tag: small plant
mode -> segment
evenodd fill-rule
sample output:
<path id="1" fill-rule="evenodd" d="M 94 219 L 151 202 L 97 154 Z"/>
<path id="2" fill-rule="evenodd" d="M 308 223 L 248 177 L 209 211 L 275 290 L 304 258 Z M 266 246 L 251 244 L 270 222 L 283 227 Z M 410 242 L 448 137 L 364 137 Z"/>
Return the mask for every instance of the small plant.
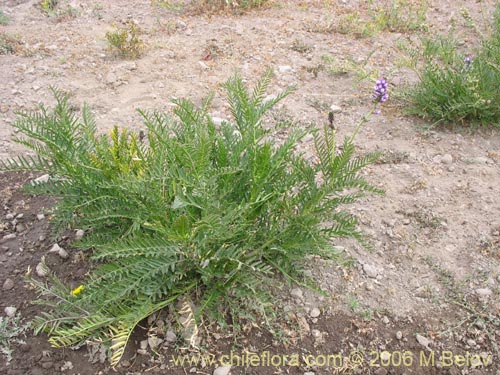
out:
<path id="1" fill-rule="evenodd" d="M 2 32 L 0 32 L 0 55 L 15 54 L 20 48 L 21 44 L 19 40 L 17 38 Z"/>
<path id="2" fill-rule="evenodd" d="M 123 28 L 115 27 L 115 31 L 107 32 L 106 34 L 106 38 L 108 42 L 109 49 L 121 57 L 133 59 L 139 58 L 144 47 L 143 41 L 139 38 L 140 30 L 138 27 L 132 20 L 128 20 Z"/>
<path id="3" fill-rule="evenodd" d="M 56 347 L 79 345 L 90 339 L 100 340 L 111 348 L 113 366 L 118 363 L 134 328 L 142 319 L 167 306 L 182 306 L 176 312 L 185 330 L 189 329 L 189 343 L 196 346 L 200 317 L 207 316 L 225 326 L 230 320 L 234 329 L 243 321 L 272 322 L 274 311 L 271 297 L 283 279 L 303 285 L 314 285 L 301 270 L 308 254 L 336 259 L 337 253 L 330 240 L 336 237 L 351 237 L 363 241 L 355 220 L 342 206 L 354 202 L 367 192 L 382 193 L 378 189 L 368 184 L 358 172 L 378 158 L 376 153 L 356 158 L 353 140 L 361 126 L 387 97 L 386 80 L 379 80 L 374 88 L 374 109 L 358 123 L 352 135 L 338 146 L 332 118 L 322 131 L 292 128 L 284 143 L 276 145 L 272 130 L 266 130 L 263 116 L 290 93 L 290 89 L 269 100 L 263 99 L 273 73 L 269 70 L 250 92 L 238 75 L 233 77 L 224 84 L 233 118 L 217 127 L 207 113 L 209 101 L 197 109 L 189 100 L 176 100 L 175 119 L 166 114 L 141 112 L 148 132 L 138 135 L 115 127 L 109 136 L 98 135 L 89 108 L 84 107 L 81 119 L 70 112 L 66 95 L 56 91 L 57 104 L 54 110 L 23 114 L 14 126 L 17 134 L 16 141 L 35 151 L 36 157 L 24 156 L 2 163 L 4 170 L 22 170 L 39 171 L 51 175 L 48 182 L 28 185 L 25 189 L 36 194 L 48 194 L 60 197 L 53 222 L 58 234 L 70 227 L 85 229 L 86 237 L 75 246 L 94 249 L 92 259 L 99 264 L 87 281 L 73 290 L 52 275 L 47 283 L 30 278 L 44 296 L 53 296 L 52 312 L 46 312 L 34 321 L 36 332 L 49 332 L 51 344 Z M 311 163 L 296 151 L 296 146 L 311 130 L 314 134 L 317 162 Z"/>
<path id="4" fill-rule="evenodd" d="M 433 42 L 423 43 L 423 66 L 414 62 L 414 67 L 421 80 L 418 84 L 407 89 L 402 97 L 409 103 L 408 113 L 435 120 L 435 124 L 442 122 L 449 122 L 470 123 L 500 127 L 500 92 L 498 88 L 500 84 L 500 5 L 497 5 L 494 21 L 494 28 L 492 34 L 487 38 L 483 40 L 481 46 L 474 56 L 460 53 L 455 49 L 451 49 L 453 42 L 443 42 L 442 37 Z"/>
<path id="5" fill-rule="evenodd" d="M 220 11 L 225 9 L 229 9 L 236 13 L 245 11 L 263 6 L 268 0 L 192 0 L 190 7 L 196 12 L 215 12 Z"/>
<path id="6" fill-rule="evenodd" d="M 423 31 L 427 29 L 426 21 L 429 2 L 425 0 L 404 0 L 376 1 L 370 0 L 369 3 L 372 22 L 376 25 L 375 28 L 381 31 L 386 30 L 393 32 Z"/>
<path id="7" fill-rule="evenodd" d="M 57 6 L 59 2 L 59 0 L 43 0 L 40 2 L 40 6 L 43 12 L 48 15 L 52 14 Z"/>
<path id="8" fill-rule="evenodd" d="M 18 314 L 13 317 L 0 317 L 0 352 L 7 358 L 7 362 L 10 362 L 12 358 L 12 352 L 11 344 L 24 344 L 25 342 L 18 337 L 24 333 L 28 327 L 27 325 L 21 325 L 21 318 L 19 314 Z"/>
<path id="9" fill-rule="evenodd" d="M 10 18 L 1 10 L 0 11 L 0 25 L 6 25 L 10 22 Z"/>

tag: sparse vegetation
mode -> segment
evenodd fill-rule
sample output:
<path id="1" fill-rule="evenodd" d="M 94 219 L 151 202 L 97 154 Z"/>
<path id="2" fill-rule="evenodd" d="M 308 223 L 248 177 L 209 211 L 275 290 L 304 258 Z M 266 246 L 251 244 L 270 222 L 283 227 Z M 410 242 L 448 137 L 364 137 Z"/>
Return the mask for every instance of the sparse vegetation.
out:
<path id="1" fill-rule="evenodd" d="M 0 317 L 0 351 L 6 358 L 7 362 L 11 361 L 13 352 L 12 345 L 15 344 L 24 344 L 24 341 L 19 337 L 23 335 L 29 326 L 21 324 L 21 318 L 19 314 L 16 315 L 12 317 L 7 316 Z"/>
<path id="2" fill-rule="evenodd" d="M 0 55 L 13 54 L 15 54 L 19 49 L 21 45 L 19 39 L 13 36 L 3 32 L 0 32 Z"/>
<path id="3" fill-rule="evenodd" d="M 6 25 L 10 22 L 10 18 L 5 14 L 3 10 L 0 9 L 0 25 Z"/>
<path id="4" fill-rule="evenodd" d="M 500 92 L 498 88 L 500 84 L 500 68 L 498 62 L 500 58 L 500 5 L 497 9 L 494 19 L 494 28 L 492 34 L 482 41 L 481 47 L 472 55 L 465 54 L 452 47 L 456 44 L 451 40 L 441 37 L 434 40 L 424 40 L 420 53 L 414 48 L 411 53 L 412 64 L 419 76 L 420 82 L 416 85 L 408 88 L 404 93 L 409 113 L 433 120 L 435 125 L 444 122 L 459 122 L 463 124 L 468 123 L 500 127 Z"/>
<path id="5" fill-rule="evenodd" d="M 122 27 L 115 27 L 115 30 L 106 33 L 106 39 L 110 50 L 119 57 L 131 59 L 136 59 L 140 57 L 145 45 L 140 37 L 140 28 L 131 20 L 127 20 L 126 24 Z"/>

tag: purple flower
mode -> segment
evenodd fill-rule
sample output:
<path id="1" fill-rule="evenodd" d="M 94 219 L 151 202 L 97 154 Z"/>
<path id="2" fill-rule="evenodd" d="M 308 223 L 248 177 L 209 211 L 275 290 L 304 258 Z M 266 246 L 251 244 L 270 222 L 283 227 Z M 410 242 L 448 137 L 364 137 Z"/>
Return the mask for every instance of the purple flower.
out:
<path id="1" fill-rule="evenodd" d="M 473 61 L 472 57 L 468 56 L 467 55 L 464 59 L 464 62 L 466 66 L 470 66 L 471 65 Z"/>
<path id="2" fill-rule="evenodd" d="M 383 103 L 388 100 L 389 96 L 388 91 L 388 86 L 387 82 L 385 78 L 381 78 L 376 81 L 376 84 L 374 88 L 373 97 L 374 101 L 378 103 Z"/>

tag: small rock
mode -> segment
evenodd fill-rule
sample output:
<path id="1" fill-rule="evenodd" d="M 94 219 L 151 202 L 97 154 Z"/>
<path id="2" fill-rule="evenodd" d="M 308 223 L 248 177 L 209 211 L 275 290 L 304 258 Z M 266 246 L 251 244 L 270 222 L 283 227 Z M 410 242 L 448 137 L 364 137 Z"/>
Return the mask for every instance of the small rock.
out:
<path id="1" fill-rule="evenodd" d="M 50 369 L 53 367 L 54 363 L 51 361 L 46 361 L 41 364 L 41 367 L 45 369 Z"/>
<path id="2" fill-rule="evenodd" d="M 315 307 L 310 311 L 310 314 L 309 312 L 310 317 L 315 318 L 319 317 L 321 313 L 319 308 Z"/>
<path id="3" fill-rule="evenodd" d="M 372 278 L 376 278 L 378 275 L 378 270 L 373 266 L 368 264 L 364 264 L 363 266 L 363 270 L 368 277 Z"/>
<path id="4" fill-rule="evenodd" d="M 48 275 L 49 271 L 47 267 L 44 263 L 43 261 L 39 263 L 38 263 L 35 269 L 36 274 L 40 277 L 44 277 Z"/>
<path id="5" fill-rule="evenodd" d="M 1 240 L 5 241 L 14 239 L 18 236 L 14 233 L 10 233 L 12 234 L 8 234 L 4 236 L 3 235 L 3 239 Z"/>
<path id="6" fill-rule="evenodd" d="M 48 251 L 51 253 L 57 253 L 60 257 L 64 259 L 68 258 L 68 254 L 66 250 L 65 250 L 57 244 L 54 244 L 50 250 Z"/>
<path id="7" fill-rule="evenodd" d="M 478 288 L 480 289 L 476 289 L 475 292 L 480 298 L 488 298 L 490 295 L 491 297 L 492 291 L 488 288 Z"/>
<path id="8" fill-rule="evenodd" d="M 474 347 L 476 346 L 476 342 L 474 340 L 470 339 L 467 340 L 467 345 L 471 346 L 469 347 Z"/>
<path id="9" fill-rule="evenodd" d="M 417 342 L 421 345 L 428 349 L 429 349 L 430 340 L 425 337 L 418 334 L 417 333 L 416 338 Z"/>
<path id="10" fill-rule="evenodd" d="M 387 370 L 383 367 L 381 367 L 377 369 L 374 373 L 374 375 L 386 375 L 388 374 Z M 390 359 L 389 357 L 388 361 Z M 387 354 L 389 354 L 388 352 Z M 381 358 L 382 360 L 382 357 Z"/>
<path id="11" fill-rule="evenodd" d="M 474 325 L 479 329 L 484 330 L 486 328 L 484 323 L 481 321 L 479 320 L 475 322 Z"/>
<path id="12" fill-rule="evenodd" d="M 214 370 L 213 375 L 228 375 L 231 369 L 231 366 L 221 366 L 223 367 L 219 367 Z"/>
<path id="13" fill-rule="evenodd" d="M 14 219 L 15 216 L 11 213 L 10 213 L 5 216 L 6 220 L 10 220 Z"/>
<path id="14" fill-rule="evenodd" d="M 293 288 L 290 293 L 293 298 L 302 299 L 303 297 L 303 291 L 299 288 Z"/>
<path id="15" fill-rule="evenodd" d="M 222 118 L 213 116 L 211 118 L 213 123 L 217 126 L 221 126 L 222 122 L 226 121 Z"/>
<path id="16" fill-rule="evenodd" d="M 12 306 L 9 306 L 4 309 L 4 314 L 5 312 L 6 316 L 11 317 L 15 316 L 16 312 L 17 312 L 17 308 Z"/>
<path id="17" fill-rule="evenodd" d="M 11 290 L 14 286 L 14 281 L 12 279 L 8 278 L 7 278 L 4 283 L 3 285 L 3 289 L 6 290 Z"/>
<path id="18" fill-rule="evenodd" d="M 307 372 L 305 372 L 304 375 L 315 375 L 315 372 L 309 371 Z"/>
<path id="19" fill-rule="evenodd" d="M 20 233 L 24 231 L 26 228 L 24 224 L 22 223 L 18 223 L 16 226 L 16 232 Z"/>
<path id="20" fill-rule="evenodd" d="M 75 240 L 79 240 L 84 237 L 85 232 L 83 230 L 79 229 L 80 230 L 76 230 L 75 236 Z"/>
<path id="21" fill-rule="evenodd" d="M 147 339 L 149 347 L 152 349 L 154 349 L 161 345 L 161 344 L 163 341 L 163 340 L 155 336 L 151 336 Z"/>
<path id="22" fill-rule="evenodd" d="M 37 214 L 37 220 L 41 221 L 42 220 L 46 217 L 45 216 L 44 214 Z"/>
<path id="23" fill-rule="evenodd" d="M 386 316 L 385 316 L 382 318 L 382 322 L 385 324 L 389 324 L 390 321 L 388 317 Z"/>
<path id="24" fill-rule="evenodd" d="M 202 61 L 198 61 L 198 63 L 201 69 L 204 70 L 209 70 L 210 68 L 209 66 Z"/>
<path id="25" fill-rule="evenodd" d="M 443 155 L 441 159 L 441 163 L 446 164 L 451 164 L 453 162 L 453 158 L 450 154 L 446 154 L 444 155 Z"/>
<path id="26" fill-rule="evenodd" d="M 365 285 L 365 289 L 368 291 L 373 291 L 374 289 L 374 285 L 372 283 L 368 283 Z"/>
<path id="27" fill-rule="evenodd" d="M 396 333 L 396 337 L 399 341 L 400 340 L 403 338 L 403 335 L 401 331 L 397 331 Z"/>
<path id="28" fill-rule="evenodd" d="M 47 183 L 49 181 L 50 177 L 48 174 L 45 174 L 35 179 L 34 181 L 38 183 Z"/>
<path id="29" fill-rule="evenodd" d="M 292 67 L 287 65 L 283 66 L 278 66 L 278 71 L 281 73 L 288 73 L 293 71 Z"/>
<path id="30" fill-rule="evenodd" d="M 65 361 L 61 367 L 61 371 L 72 370 L 74 367 L 71 361 Z"/>
<path id="31" fill-rule="evenodd" d="M 145 350 L 147 349 L 148 345 L 148 340 L 142 340 L 140 343 L 140 349 Z"/>
<path id="32" fill-rule="evenodd" d="M 177 339 L 177 337 L 174 331 L 170 329 L 166 332 L 165 339 L 167 342 L 172 343 L 176 341 Z"/>
<path id="33" fill-rule="evenodd" d="M 342 108 L 334 104 L 333 103 L 330 107 L 331 112 L 335 113 L 339 113 L 342 112 Z"/>

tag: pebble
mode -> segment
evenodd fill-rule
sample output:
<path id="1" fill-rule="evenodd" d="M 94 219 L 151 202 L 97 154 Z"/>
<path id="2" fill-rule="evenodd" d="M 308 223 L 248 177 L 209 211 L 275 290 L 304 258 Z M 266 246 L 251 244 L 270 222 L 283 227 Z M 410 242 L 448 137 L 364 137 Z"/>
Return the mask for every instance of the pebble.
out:
<path id="1" fill-rule="evenodd" d="M 161 344 L 163 341 L 163 340 L 155 336 L 151 336 L 147 339 L 149 347 L 152 349 L 154 349 L 161 345 Z"/>
<path id="2" fill-rule="evenodd" d="M 148 345 L 148 340 L 142 340 L 140 343 L 140 349 L 145 350 L 147 349 Z"/>
<path id="3" fill-rule="evenodd" d="M 453 162 L 453 158 L 450 154 L 446 154 L 444 155 L 443 155 L 441 159 L 441 163 L 446 164 L 451 164 Z"/>
<path id="4" fill-rule="evenodd" d="M 383 367 L 381 367 L 377 369 L 374 373 L 374 375 L 386 375 L 388 374 L 387 370 Z"/>
<path id="5" fill-rule="evenodd" d="M 37 214 L 37 220 L 41 221 L 42 220 L 46 217 L 45 216 L 44 214 Z"/>
<path id="6" fill-rule="evenodd" d="M 397 331 L 396 333 L 396 337 L 399 341 L 400 340 L 403 338 L 403 333 L 401 331 Z"/>
<path id="7" fill-rule="evenodd" d="M 40 277 L 44 277 L 48 275 L 49 272 L 47 268 L 43 263 L 44 262 L 39 262 L 41 263 L 38 263 L 35 269 L 36 274 Z"/>
<path id="8" fill-rule="evenodd" d="M 38 183 L 46 183 L 48 182 L 50 177 L 49 174 L 45 174 L 35 179 L 34 181 Z"/>
<path id="9" fill-rule="evenodd" d="M 386 316 L 385 315 L 382 319 L 382 322 L 385 324 L 389 324 L 390 322 L 389 318 Z"/>
<path id="10" fill-rule="evenodd" d="M 303 297 L 303 291 L 299 288 L 293 288 L 290 293 L 293 298 L 302 299 Z"/>
<path id="11" fill-rule="evenodd" d="M 363 266 L 363 270 L 368 277 L 372 278 L 376 278 L 378 274 L 378 270 L 373 266 L 368 264 L 364 264 Z"/>
<path id="12" fill-rule="evenodd" d="M 54 244 L 50 250 L 48 251 L 51 253 L 57 253 L 61 258 L 65 259 L 69 256 L 66 250 L 65 250 L 57 244 Z"/>
<path id="13" fill-rule="evenodd" d="M 116 74 L 112 72 L 109 72 L 106 76 L 106 83 L 108 84 L 112 84 L 116 83 L 117 79 L 118 79 Z"/>
<path id="14" fill-rule="evenodd" d="M 311 371 L 307 371 L 309 372 L 305 372 L 304 375 L 315 375 L 315 373 Z"/>
<path id="15" fill-rule="evenodd" d="M 9 234 L 5 235 L 4 235 L 2 240 L 5 241 L 13 239 L 14 239 L 18 236 L 14 233 Z"/>
<path id="16" fill-rule="evenodd" d="M 80 230 L 76 230 L 75 237 L 76 240 L 81 240 L 79 239 L 83 238 L 85 232 L 83 230 L 79 229 Z"/>
<path id="17" fill-rule="evenodd" d="M 478 288 L 480 289 L 476 289 L 475 292 L 479 297 L 485 298 L 489 297 L 492 293 L 491 289 L 487 288 Z"/>
<path id="18" fill-rule="evenodd" d="M 4 283 L 3 285 L 3 289 L 6 290 L 11 290 L 14 286 L 14 281 L 12 279 L 8 278 L 7 278 Z"/>
<path id="19" fill-rule="evenodd" d="M 174 331 L 170 329 L 166 332 L 165 339 L 167 342 L 172 343 L 176 341 L 177 339 L 177 337 Z"/>
<path id="20" fill-rule="evenodd" d="M 417 333 L 416 338 L 417 342 L 421 345 L 428 349 L 429 349 L 430 340 L 425 337 L 418 334 Z"/>
<path id="21" fill-rule="evenodd" d="M 26 229 L 26 226 L 24 224 L 20 223 L 19 222 L 16 226 L 16 227 L 15 231 L 19 233 L 22 232 Z"/>
<path id="22" fill-rule="evenodd" d="M 315 318 L 319 317 L 321 313 L 319 308 L 315 307 L 310 311 L 310 314 L 309 312 L 310 317 Z"/>
<path id="23" fill-rule="evenodd" d="M 231 369 L 231 366 L 221 366 L 223 367 L 219 367 L 214 370 L 213 375 L 228 375 Z"/>
<path id="24" fill-rule="evenodd" d="M 16 312 L 17 312 L 17 308 L 12 306 L 9 306 L 4 309 L 4 314 L 5 312 L 6 316 L 11 317 L 15 316 Z"/>
<path id="25" fill-rule="evenodd" d="M 283 66 L 278 66 L 278 71 L 281 73 L 288 73 L 293 71 L 291 70 L 293 70 L 291 66 L 285 65 Z"/>
<path id="26" fill-rule="evenodd" d="M 14 219 L 14 215 L 11 213 L 10 213 L 5 216 L 6 220 L 10 220 Z"/>
<path id="27" fill-rule="evenodd" d="M 471 346 L 469 347 L 474 347 L 476 346 L 476 342 L 474 340 L 470 339 L 467 340 L 467 345 Z"/>
<path id="28" fill-rule="evenodd" d="M 334 104 L 333 103 L 330 107 L 331 112 L 335 113 L 339 113 L 342 112 L 342 108 L 341 107 Z"/>

